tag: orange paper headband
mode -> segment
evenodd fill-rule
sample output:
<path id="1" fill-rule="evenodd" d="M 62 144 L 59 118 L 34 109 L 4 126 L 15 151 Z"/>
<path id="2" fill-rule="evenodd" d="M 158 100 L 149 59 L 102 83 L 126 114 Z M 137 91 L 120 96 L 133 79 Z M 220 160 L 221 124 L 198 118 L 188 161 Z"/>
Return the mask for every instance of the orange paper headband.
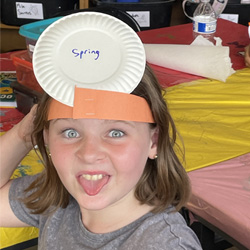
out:
<path id="1" fill-rule="evenodd" d="M 56 119 L 61 118 L 69 118 L 78 119 L 83 118 L 96 119 L 123 120 L 140 122 L 155 123 L 149 106 L 147 102 L 144 98 L 135 95 L 124 93 L 101 90 L 91 89 L 77 88 L 76 86 L 75 90 L 74 103 L 73 107 L 66 105 L 53 99 L 50 104 L 48 116 L 48 120 Z"/>

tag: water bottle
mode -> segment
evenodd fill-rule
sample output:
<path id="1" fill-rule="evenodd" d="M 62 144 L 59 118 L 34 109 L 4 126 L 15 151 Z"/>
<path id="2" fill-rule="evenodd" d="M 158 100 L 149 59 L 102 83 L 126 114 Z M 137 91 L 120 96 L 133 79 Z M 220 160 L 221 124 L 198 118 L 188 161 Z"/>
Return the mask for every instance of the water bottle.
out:
<path id="1" fill-rule="evenodd" d="M 194 38 L 198 36 L 199 35 L 201 35 L 212 42 L 214 42 L 213 38 L 216 31 L 217 20 L 217 16 L 214 10 L 211 5 L 209 0 L 201 0 L 194 12 L 193 17 L 193 30 Z"/>

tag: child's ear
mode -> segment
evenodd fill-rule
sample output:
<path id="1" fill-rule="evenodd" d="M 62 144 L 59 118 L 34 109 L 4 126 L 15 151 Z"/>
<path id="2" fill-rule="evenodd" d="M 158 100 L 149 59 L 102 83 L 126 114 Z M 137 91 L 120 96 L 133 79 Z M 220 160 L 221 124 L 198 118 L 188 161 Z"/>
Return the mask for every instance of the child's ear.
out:
<path id="1" fill-rule="evenodd" d="M 158 143 L 159 131 L 158 127 L 157 127 L 152 130 L 151 141 L 151 146 L 149 154 L 149 158 L 151 159 L 155 159 L 157 155 L 157 147 Z"/>

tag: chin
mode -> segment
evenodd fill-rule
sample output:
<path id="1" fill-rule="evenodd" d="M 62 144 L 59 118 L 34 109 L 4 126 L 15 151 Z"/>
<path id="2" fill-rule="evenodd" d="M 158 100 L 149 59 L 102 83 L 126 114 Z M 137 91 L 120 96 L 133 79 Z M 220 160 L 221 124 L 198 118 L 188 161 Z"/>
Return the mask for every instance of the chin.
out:
<path id="1" fill-rule="evenodd" d="M 110 204 L 109 202 L 98 195 L 93 196 L 89 196 L 85 194 L 85 197 L 83 198 L 76 199 L 81 209 L 84 209 L 92 211 L 96 211 L 101 210 L 106 208 L 111 205 Z"/>

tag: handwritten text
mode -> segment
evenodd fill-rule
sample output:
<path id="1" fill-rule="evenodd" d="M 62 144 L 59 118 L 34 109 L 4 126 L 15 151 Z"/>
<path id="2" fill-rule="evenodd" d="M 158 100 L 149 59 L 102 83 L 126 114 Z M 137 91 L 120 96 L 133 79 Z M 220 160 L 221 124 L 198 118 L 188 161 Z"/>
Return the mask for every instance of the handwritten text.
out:
<path id="1" fill-rule="evenodd" d="M 100 51 L 96 50 L 86 49 L 85 50 L 73 49 L 72 52 L 75 56 L 75 57 L 79 57 L 79 59 L 83 59 L 84 56 L 92 55 L 96 55 L 95 56 L 94 60 L 97 60 L 98 59 L 100 55 Z"/>

